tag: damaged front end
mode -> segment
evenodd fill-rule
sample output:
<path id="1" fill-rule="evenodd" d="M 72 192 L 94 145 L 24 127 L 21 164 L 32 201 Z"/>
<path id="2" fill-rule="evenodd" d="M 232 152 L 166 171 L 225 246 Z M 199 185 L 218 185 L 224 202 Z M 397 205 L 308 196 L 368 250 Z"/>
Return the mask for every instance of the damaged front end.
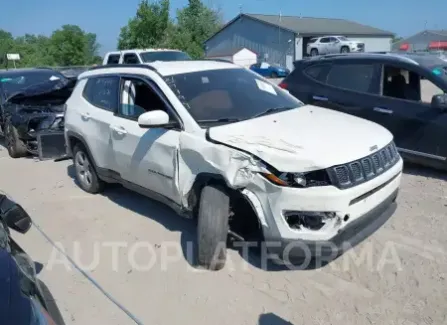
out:
<path id="1" fill-rule="evenodd" d="M 67 81 L 60 81 L 47 83 L 30 87 L 24 91 L 13 95 L 8 98 L 4 105 L 4 125 L 8 124 L 16 129 L 18 138 L 25 145 L 28 152 L 42 159 L 50 153 L 51 156 L 62 156 L 65 152 L 64 137 L 63 133 L 64 129 L 64 124 L 65 102 L 70 96 L 74 88 L 75 80 Z"/>

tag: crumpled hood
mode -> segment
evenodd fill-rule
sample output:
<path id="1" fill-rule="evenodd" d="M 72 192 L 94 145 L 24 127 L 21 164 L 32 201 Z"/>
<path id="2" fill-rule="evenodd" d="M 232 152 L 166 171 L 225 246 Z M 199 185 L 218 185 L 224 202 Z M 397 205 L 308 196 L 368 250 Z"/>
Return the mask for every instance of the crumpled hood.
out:
<path id="1" fill-rule="evenodd" d="M 34 85 L 27 88 L 22 91 L 15 93 L 11 95 L 7 98 L 6 102 L 17 104 L 39 105 L 40 103 L 44 103 L 50 101 L 56 101 L 55 105 L 63 103 L 69 98 L 73 90 L 76 80 L 65 79 L 67 80 L 56 80 Z"/>
<path id="2" fill-rule="evenodd" d="M 393 138 L 392 134 L 385 128 L 375 123 L 333 110 L 308 105 L 299 108 L 245 121 L 213 127 L 208 130 L 208 135 L 210 139 L 253 154 L 282 172 L 303 172 L 326 168 L 352 161 L 371 154 L 375 146 L 379 149 L 391 142 Z"/>

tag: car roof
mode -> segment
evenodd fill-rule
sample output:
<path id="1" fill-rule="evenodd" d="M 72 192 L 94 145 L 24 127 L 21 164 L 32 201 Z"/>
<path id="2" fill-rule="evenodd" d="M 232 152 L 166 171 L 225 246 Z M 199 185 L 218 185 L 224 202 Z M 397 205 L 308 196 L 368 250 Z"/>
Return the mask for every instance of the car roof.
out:
<path id="1" fill-rule="evenodd" d="M 10 76 L 21 75 L 24 73 L 30 73 L 46 71 L 52 71 L 52 72 L 60 74 L 60 72 L 50 68 L 19 68 L 17 69 L 7 69 L 9 70 L 4 69 L 0 70 L 0 74 L 3 76 Z"/>
<path id="2" fill-rule="evenodd" d="M 419 62 L 414 58 L 410 56 L 396 53 L 386 52 L 364 52 L 362 53 L 347 53 L 331 54 L 312 57 L 307 57 L 302 60 L 304 62 L 308 62 L 321 61 L 323 62 L 327 60 L 334 61 L 356 60 L 363 59 L 367 59 L 380 61 L 384 61 L 397 62 L 395 61 L 406 62 L 412 64 L 419 65 Z"/>
<path id="3" fill-rule="evenodd" d="M 190 60 L 186 61 L 158 61 L 147 63 L 132 65 L 128 64 L 124 65 L 120 64 L 116 65 L 104 65 L 95 67 L 83 73 L 79 76 L 80 79 L 100 74 L 110 74 L 120 72 L 126 72 L 126 69 L 144 68 L 154 70 L 163 77 L 167 76 L 211 70 L 234 69 L 244 69 L 244 68 L 229 62 L 210 60 Z"/>
<path id="4" fill-rule="evenodd" d="M 107 52 L 106 55 L 115 54 L 137 53 L 150 52 L 183 52 L 177 49 L 157 48 L 148 48 L 146 49 L 130 49 L 119 51 L 115 51 Z"/>

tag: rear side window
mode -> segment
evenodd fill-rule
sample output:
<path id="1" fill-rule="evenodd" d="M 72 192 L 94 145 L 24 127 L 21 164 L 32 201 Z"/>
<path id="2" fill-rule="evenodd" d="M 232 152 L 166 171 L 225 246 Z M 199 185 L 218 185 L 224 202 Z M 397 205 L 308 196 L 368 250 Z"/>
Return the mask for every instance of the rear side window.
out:
<path id="1" fill-rule="evenodd" d="M 110 54 L 108 57 L 107 64 L 117 64 L 119 63 L 120 55 L 118 54 Z"/>
<path id="2" fill-rule="evenodd" d="M 136 64 L 140 63 L 137 55 L 133 53 L 129 53 L 124 55 L 123 62 L 125 64 Z"/>
<path id="3" fill-rule="evenodd" d="M 336 87 L 354 91 L 368 93 L 373 79 L 374 69 L 374 65 L 364 64 L 334 64 L 331 68 L 328 75 L 327 80 L 327 84 L 331 85 Z"/>
<path id="4" fill-rule="evenodd" d="M 118 108 L 119 88 L 120 81 L 119 77 L 113 76 L 108 77 L 90 78 L 87 82 L 84 89 L 83 93 L 83 97 L 91 104 L 97 107 L 110 111 L 114 111 Z"/>
<path id="5" fill-rule="evenodd" d="M 304 74 L 313 79 L 321 82 L 325 82 L 325 80 L 329 66 L 328 64 L 320 64 L 318 65 L 314 65 L 309 67 L 304 70 Z"/>

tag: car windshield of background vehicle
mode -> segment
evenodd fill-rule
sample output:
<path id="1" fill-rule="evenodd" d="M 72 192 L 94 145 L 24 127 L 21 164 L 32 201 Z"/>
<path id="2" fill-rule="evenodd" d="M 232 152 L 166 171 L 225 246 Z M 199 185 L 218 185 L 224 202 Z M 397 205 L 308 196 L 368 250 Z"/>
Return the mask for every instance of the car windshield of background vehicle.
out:
<path id="1" fill-rule="evenodd" d="M 155 51 L 153 52 L 146 52 L 140 53 L 140 57 L 142 58 L 143 62 L 166 61 L 176 61 L 191 60 L 191 59 L 189 55 L 183 52 L 175 51 Z"/>
<path id="2" fill-rule="evenodd" d="M 317 39 L 315 38 L 311 39 L 308 41 L 308 44 L 315 43 Z"/>
<path id="3" fill-rule="evenodd" d="M 0 82 L 6 96 L 7 97 L 12 94 L 24 91 L 25 89 L 35 85 L 53 81 L 62 80 L 67 80 L 64 76 L 58 72 L 51 70 L 46 71 L 35 71 L 25 72 L 22 74 L 13 71 L 9 73 L 0 74 Z"/>
<path id="4" fill-rule="evenodd" d="M 339 36 L 338 39 L 341 41 L 348 41 L 348 39 L 347 38 L 343 36 Z"/>
<path id="5" fill-rule="evenodd" d="M 299 107 L 304 104 L 275 85 L 261 79 L 248 70 L 238 68 L 236 69 L 229 69 L 209 70 L 175 75 L 166 77 L 165 80 L 187 109 L 191 115 L 199 124 L 204 125 L 208 122 L 233 122 L 253 118 L 257 116 Z"/>

